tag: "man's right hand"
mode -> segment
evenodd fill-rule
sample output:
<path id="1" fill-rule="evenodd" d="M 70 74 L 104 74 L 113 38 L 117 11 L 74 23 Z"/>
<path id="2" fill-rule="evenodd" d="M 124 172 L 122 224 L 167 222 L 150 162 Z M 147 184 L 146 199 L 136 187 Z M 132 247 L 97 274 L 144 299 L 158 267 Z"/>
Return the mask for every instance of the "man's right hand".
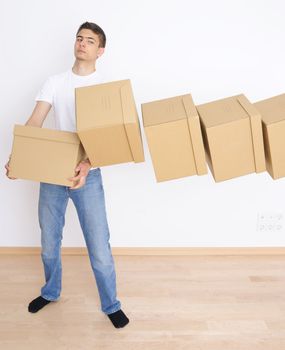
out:
<path id="1" fill-rule="evenodd" d="M 10 170 L 9 166 L 10 160 L 10 156 L 9 159 L 7 163 L 5 165 L 6 172 L 6 176 L 10 179 L 14 180 L 18 178 L 10 177 L 9 174 L 9 170 Z"/>

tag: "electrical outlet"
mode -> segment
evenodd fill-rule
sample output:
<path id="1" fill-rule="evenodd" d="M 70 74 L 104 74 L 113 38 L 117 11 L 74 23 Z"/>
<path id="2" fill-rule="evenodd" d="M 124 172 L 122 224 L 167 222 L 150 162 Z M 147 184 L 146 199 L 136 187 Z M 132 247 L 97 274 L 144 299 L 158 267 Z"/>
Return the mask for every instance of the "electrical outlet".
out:
<path id="1" fill-rule="evenodd" d="M 258 214 L 257 226 L 257 230 L 263 232 L 279 232 L 283 229 L 284 225 L 284 214 L 280 212 L 268 212 L 264 213 L 264 212 Z"/>

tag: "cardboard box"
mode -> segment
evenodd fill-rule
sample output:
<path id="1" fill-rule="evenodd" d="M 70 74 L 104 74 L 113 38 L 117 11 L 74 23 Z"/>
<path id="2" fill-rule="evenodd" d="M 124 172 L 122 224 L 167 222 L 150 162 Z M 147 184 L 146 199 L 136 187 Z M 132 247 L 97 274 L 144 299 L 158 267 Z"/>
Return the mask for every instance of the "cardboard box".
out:
<path id="1" fill-rule="evenodd" d="M 142 109 L 144 128 L 146 135 L 156 177 L 158 182 L 194 175 L 201 175 L 207 173 L 207 169 L 198 113 L 197 112 L 190 94 L 170 98 L 142 104 Z"/>
<path id="2" fill-rule="evenodd" d="M 72 186 L 72 183 L 66 179 L 75 175 L 75 169 L 78 163 L 86 156 L 84 150 L 76 133 L 54 130 L 28 126 L 15 125 L 14 130 L 14 136 L 9 175 L 17 178 L 31 180 L 48 183 L 68 186 Z"/>
<path id="3" fill-rule="evenodd" d="M 265 170 L 265 161 L 262 132 L 261 116 L 257 110 L 248 100 L 243 94 L 222 99 L 209 103 L 198 105 L 197 109 L 201 119 L 201 124 L 206 153 L 206 159 L 216 182 L 222 181 L 255 172 L 259 173 Z"/>
<path id="4" fill-rule="evenodd" d="M 255 106 L 259 111 L 261 113 L 263 130 L 264 142 L 266 161 L 266 166 L 267 170 L 273 179 L 277 179 L 285 176 L 285 93 L 277 96 L 261 101 L 254 103 Z"/>
<path id="5" fill-rule="evenodd" d="M 140 127 L 135 102 L 132 91 L 130 80 L 122 80 L 113 82 L 78 88 L 75 89 L 76 103 L 77 132 L 93 167 L 129 162 L 144 162 L 144 156 Z"/>

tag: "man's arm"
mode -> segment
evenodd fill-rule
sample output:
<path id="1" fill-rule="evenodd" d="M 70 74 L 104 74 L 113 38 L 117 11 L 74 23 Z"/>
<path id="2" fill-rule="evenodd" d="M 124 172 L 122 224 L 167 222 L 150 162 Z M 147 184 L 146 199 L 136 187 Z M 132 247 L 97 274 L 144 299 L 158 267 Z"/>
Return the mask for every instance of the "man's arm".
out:
<path id="1" fill-rule="evenodd" d="M 32 113 L 32 114 L 25 124 L 26 125 L 37 127 L 42 127 L 43 124 L 51 108 L 51 104 L 45 101 L 38 101 Z M 6 176 L 11 179 L 16 179 L 14 178 L 9 177 L 9 166 L 10 156 L 9 159 L 5 166 L 6 172 Z"/>
<path id="2" fill-rule="evenodd" d="M 27 125 L 37 127 L 42 127 L 43 124 L 45 119 L 46 119 L 47 115 L 51 108 L 51 104 L 45 101 L 38 101 L 30 117 L 27 121 L 25 125 Z"/>

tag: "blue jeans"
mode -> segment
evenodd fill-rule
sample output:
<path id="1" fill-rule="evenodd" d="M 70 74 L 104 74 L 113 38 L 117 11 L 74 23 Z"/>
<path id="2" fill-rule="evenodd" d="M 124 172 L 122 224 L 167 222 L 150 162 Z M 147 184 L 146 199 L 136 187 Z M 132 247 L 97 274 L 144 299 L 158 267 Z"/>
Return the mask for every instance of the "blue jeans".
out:
<path id="1" fill-rule="evenodd" d="M 38 208 L 39 212 L 39 220 L 41 231 L 41 240 L 42 250 L 41 255 L 44 267 L 46 284 L 41 288 L 41 296 L 48 300 L 55 301 L 59 299 L 62 285 L 61 283 L 62 275 L 61 252 L 62 233 L 65 222 L 65 214 L 68 201 L 71 198 L 76 208 L 86 244 L 92 269 L 94 274 L 101 302 L 101 309 L 106 315 L 117 311 L 121 308 L 121 304 L 116 297 L 116 276 L 114 262 L 109 241 L 110 236 L 109 231 L 106 214 L 104 192 L 100 167 L 90 171 L 86 179 L 86 184 L 81 188 L 72 190 L 65 186 L 41 183 L 40 188 L 39 204 Z"/>

